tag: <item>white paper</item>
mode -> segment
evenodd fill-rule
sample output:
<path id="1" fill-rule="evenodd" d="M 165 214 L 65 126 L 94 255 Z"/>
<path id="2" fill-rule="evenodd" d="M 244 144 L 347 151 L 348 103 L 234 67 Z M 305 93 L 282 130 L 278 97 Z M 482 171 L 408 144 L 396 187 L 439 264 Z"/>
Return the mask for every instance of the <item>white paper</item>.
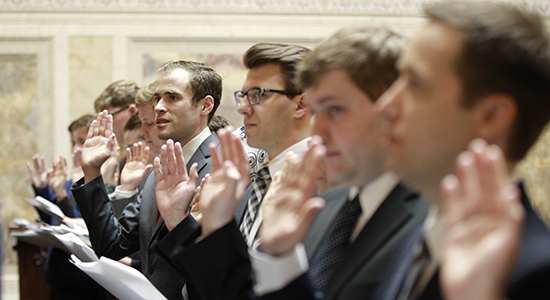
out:
<path id="1" fill-rule="evenodd" d="M 121 300 L 166 300 L 163 294 L 141 273 L 137 270 L 133 268 L 105 257 L 101 257 L 97 262 L 82 262 L 75 256 L 71 254 L 72 263 L 97 282 L 117 298 Z"/>
<path id="2" fill-rule="evenodd" d="M 25 198 L 25 200 L 37 208 L 49 215 L 56 218 L 61 219 L 65 217 L 65 216 L 61 209 L 55 204 L 51 202 L 40 196 L 36 196 L 35 198 Z"/>
<path id="3" fill-rule="evenodd" d="M 73 254 L 80 260 L 84 262 L 90 262 L 99 261 L 97 256 L 91 247 L 90 247 L 83 241 L 73 233 L 66 233 L 64 234 L 56 234 L 54 235 L 64 246 L 68 251 L 68 253 Z"/>

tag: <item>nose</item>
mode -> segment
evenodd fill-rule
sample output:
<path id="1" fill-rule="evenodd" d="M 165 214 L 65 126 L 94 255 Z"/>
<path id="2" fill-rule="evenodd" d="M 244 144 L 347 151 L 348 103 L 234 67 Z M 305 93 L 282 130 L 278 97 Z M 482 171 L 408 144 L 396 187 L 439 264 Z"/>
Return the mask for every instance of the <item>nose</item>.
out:
<path id="1" fill-rule="evenodd" d="M 146 129 L 147 125 L 144 123 L 142 123 L 141 126 L 140 131 L 140 135 L 144 137 L 145 138 L 147 138 L 148 133 L 147 132 L 147 127 Z"/>
<path id="2" fill-rule="evenodd" d="M 382 118 L 389 121 L 393 122 L 398 118 L 399 114 L 399 104 L 404 84 L 398 79 L 383 93 L 375 103 L 377 110 Z"/>
<path id="3" fill-rule="evenodd" d="M 164 100 L 161 98 L 156 104 L 154 108 L 156 114 L 162 113 L 166 112 L 166 109 Z"/>
<path id="4" fill-rule="evenodd" d="M 331 125 L 327 124 L 327 121 L 322 114 L 317 114 L 313 116 L 312 131 L 312 135 L 316 135 L 320 137 L 323 141 L 323 144 L 327 143 L 326 142 L 329 138 L 329 132 L 326 127 Z"/>
<path id="5" fill-rule="evenodd" d="M 253 109 L 249 102 L 248 103 L 248 98 L 244 99 L 243 97 L 243 99 L 238 106 L 237 109 L 238 112 L 243 115 L 251 115 L 253 111 Z M 249 96 L 244 96 L 247 97 Z"/>

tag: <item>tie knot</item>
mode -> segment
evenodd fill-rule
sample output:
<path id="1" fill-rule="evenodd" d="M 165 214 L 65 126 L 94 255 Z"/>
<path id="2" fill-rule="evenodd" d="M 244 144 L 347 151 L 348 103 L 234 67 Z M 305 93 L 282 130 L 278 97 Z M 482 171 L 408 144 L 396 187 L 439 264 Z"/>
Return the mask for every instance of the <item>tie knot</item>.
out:
<path id="1" fill-rule="evenodd" d="M 268 166 L 264 166 L 258 171 L 254 179 L 252 180 L 256 181 L 260 180 L 258 181 L 270 182 L 271 180 L 271 178 Z"/>
<path id="2" fill-rule="evenodd" d="M 344 209 L 344 213 L 352 215 L 352 216 L 359 215 L 363 212 L 362 211 L 361 205 L 359 199 L 359 195 L 358 195 L 352 200 L 347 202 Z"/>

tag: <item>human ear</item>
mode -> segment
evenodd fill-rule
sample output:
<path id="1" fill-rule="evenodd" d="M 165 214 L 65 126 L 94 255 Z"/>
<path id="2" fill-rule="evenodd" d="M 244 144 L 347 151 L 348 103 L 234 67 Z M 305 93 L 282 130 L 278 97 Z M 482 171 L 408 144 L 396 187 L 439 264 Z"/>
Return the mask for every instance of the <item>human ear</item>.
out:
<path id="1" fill-rule="evenodd" d="M 505 93 L 496 93 L 485 97 L 482 101 L 477 104 L 473 109 L 476 110 L 475 121 L 477 136 L 483 138 L 489 142 L 499 144 L 502 146 L 506 144 L 511 130 L 517 115 L 517 101 L 511 94 Z"/>
<path id="2" fill-rule="evenodd" d="M 304 94 L 306 93 L 303 93 L 299 95 L 294 98 L 298 98 L 296 103 L 296 107 L 294 115 L 295 118 L 298 119 L 303 118 L 309 111 L 306 104 L 304 100 Z"/>
<path id="3" fill-rule="evenodd" d="M 138 110 L 135 104 L 130 104 L 128 110 L 129 108 L 129 110 L 132 115 L 138 112 Z"/>
<path id="4" fill-rule="evenodd" d="M 209 95 L 202 99 L 201 108 L 201 115 L 205 115 L 208 116 L 213 109 L 214 107 L 214 100 L 212 96 Z"/>

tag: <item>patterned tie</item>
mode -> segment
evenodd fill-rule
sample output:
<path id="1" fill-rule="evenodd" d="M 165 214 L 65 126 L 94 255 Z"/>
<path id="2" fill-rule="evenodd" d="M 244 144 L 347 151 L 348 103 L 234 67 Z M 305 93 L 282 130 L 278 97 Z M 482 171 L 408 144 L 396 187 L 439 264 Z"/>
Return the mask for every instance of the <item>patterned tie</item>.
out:
<path id="1" fill-rule="evenodd" d="M 268 167 L 264 166 L 263 168 L 259 170 L 252 182 L 253 188 L 253 192 L 248 200 L 247 207 L 244 215 L 243 220 L 240 226 L 240 230 L 243 237 L 248 244 L 250 234 L 255 220 L 258 213 L 259 207 L 268 187 L 271 182 L 271 178 Z"/>
<path id="2" fill-rule="evenodd" d="M 350 238 L 358 219 L 362 212 L 358 196 L 351 201 L 347 201 L 342 209 L 331 224 L 319 245 L 318 249 L 310 261 L 309 276 L 314 286 L 319 290 L 323 290 L 329 279 L 335 266 L 342 258 L 345 252 L 350 245 Z"/>

